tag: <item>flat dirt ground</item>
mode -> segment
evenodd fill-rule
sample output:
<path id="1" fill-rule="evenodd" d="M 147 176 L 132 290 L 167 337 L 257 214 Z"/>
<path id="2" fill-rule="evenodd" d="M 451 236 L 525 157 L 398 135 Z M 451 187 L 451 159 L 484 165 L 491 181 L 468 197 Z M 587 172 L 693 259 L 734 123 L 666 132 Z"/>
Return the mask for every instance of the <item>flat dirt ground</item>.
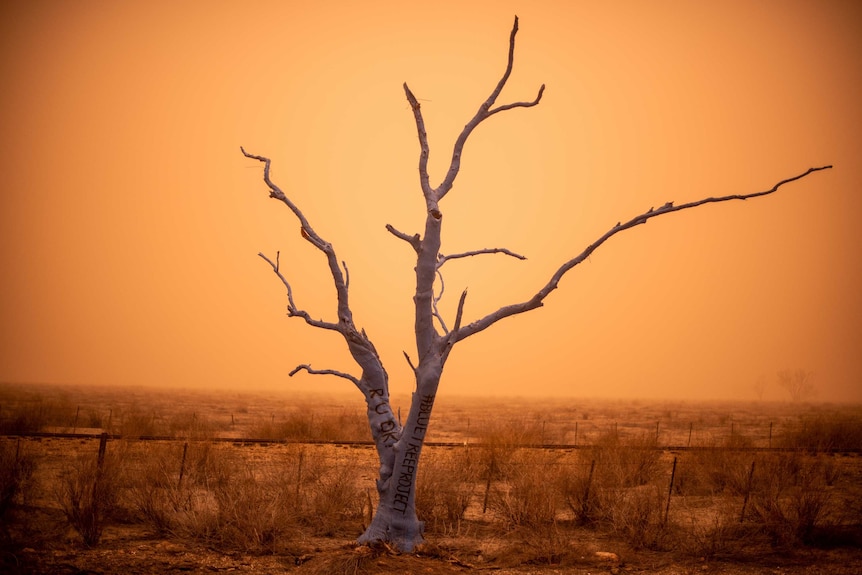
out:
<path id="1" fill-rule="evenodd" d="M 0 521 L 0 572 L 4 574 L 50 573 L 55 574 L 247 573 L 346 574 L 450 574 L 488 571 L 502 575 L 623 573 L 688 574 L 862 574 L 861 520 L 851 521 L 852 532 L 819 539 L 816 545 L 751 548 L 737 555 L 732 544 L 698 555 L 666 541 L 659 550 L 635 544 L 607 530 L 582 527 L 564 519 L 554 527 L 552 544 L 541 539 L 547 536 L 527 528 L 503 529 L 492 513 L 482 510 L 483 481 L 478 483 L 464 520 L 456 529 L 428 530 L 426 544 L 412 554 L 398 554 L 389 549 L 358 547 L 352 543 L 361 531 L 362 520 L 351 520 L 323 535 L 303 532 L 267 552 L 243 550 L 175 533 L 162 534 L 126 510 L 108 520 L 98 544 L 88 548 L 68 522 L 58 502 L 56 485 L 62 471 L 79 455 L 97 453 L 99 437 L 16 436 L 8 433 L 0 441 L 30 454 L 37 463 L 32 479 Z M 429 442 L 476 444 L 488 439 L 488 428 L 529 429 L 531 443 L 561 446 L 543 451 L 557 454 L 557 462 L 579 454 L 575 446 L 589 445 L 610 433 L 654 433 L 661 445 L 679 447 L 744 441 L 747 447 L 772 447 L 807 415 L 842 413 L 858 419 L 860 407 L 736 404 L 687 404 L 585 400 L 523 401 L 439 399 Z M 117 434 L 128 427 L 132 414 L 145 413 L 157 432 L 168 433 L 177 420 L 204 422 L 208 438 L 190 437 L 158 442 L 111 439 L 106 446 L 109 454 L 124 448 L 129 453 L 144 453 L 160 442 L 168 449 L 181 450 L 183 442 L 225 438 L 213 448 L 260 465 L 280 461 L 297 450 L 297 444 L 274 441 L 267 443 L 243 442 L 296 412 L 313 413 L 318 420 L 334 417 L 348 434 L 347 414 L 361 405 L 361 398 L 310 398 L 299 401 L 286 394 L 240 394 L 135 390 L 40 388 L 36 394 L 27 387 L 0 386 L 0 422 L 8 421 L 18 405 L 41 405 L 66 413 L 52 425 L 55 431 L 107 431 Z M 376 463 L 373 446 L 335 444 L 303 445 L 304 458 L 349 461 L 361 490 L 372 494 Z M 862 457 L 856 452 L 831 455 L 840 504 L 851 516 L 862 510 Z M 661 455 L 660 468 L 668 469 L 677 452 L 668 449 Z M 449 446 L 427 447 L 429 456 L 459 449 Z M 551 546 L 554 553 L 535 553 L 535 546 Z M 681 514 L 684 496 L 672 501 Z"/>

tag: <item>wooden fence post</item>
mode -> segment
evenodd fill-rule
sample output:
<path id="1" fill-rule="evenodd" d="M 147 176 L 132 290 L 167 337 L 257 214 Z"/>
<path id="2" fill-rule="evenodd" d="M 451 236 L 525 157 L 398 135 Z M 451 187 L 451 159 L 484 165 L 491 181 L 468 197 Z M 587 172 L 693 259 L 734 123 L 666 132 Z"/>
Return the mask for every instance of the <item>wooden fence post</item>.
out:
<path id="1" fill-rule="evenodd" d="M 100 437 L 100 441 L 99 446 L 97 464 L 98 468 L 101 469 L 103 465 L 105 456 L 108 433 L 103 431 Z"/>
<path id="2" fill-rule="evenodd" d="M 177 489 L 179 490 L 181 486 L 184 475 L 184 471 L 187 457 L 188 442 L 184 442 L 180 469 Z"/>
<path id="3" fill-rule="evenodd" d="M 296 491 L 295 496 L 298 505 L 301 492 L 302 478 L 302 470 L 304 458 L 304 453 L 305 449 L 301 448 L 299 452 L 298 464 L 297 471 L 297 476 Z"/>
<path id="4" fill-rule="evenodd" d="M 676 466 L 677 466 L 677 457 L 674 457 L 672 466 L 672 470 L 669 485 L 668 494 L 665 512 L 664 519 L 664 524 L 666 524 L 668 519 L 670 505 L 674 482 Z"/>
<path id="5" fill-rule="evenodd" d="M 744 519 L 746 509 L 752 487 L 752 483 L 755 466 L 755 461 L 752 461 L 751 467 L 749 472 L 746 489 L 745 493 L 739 522 L 742 523 Z"/>
<path id="6" fill-rule="evenodd" d="M 590 470 L 588 476 L 587 482 L 585 487 L 581 510 L 581 520 L 583 521 L 587 518 L 588 510 L 588 502 L 592 479 L 593 479 L 595 464 L 595 458 L 591 462 Z"/>
<path id="7" fill-rule="evenodd" d="M 487 510 L 489 499 L 489 495 L 493 476 L 496 471 L 496 454 L 492 449 L 490 459 L 488 466 L 488 472 L 484 497 L 483 502 L 483 515 Z"/>

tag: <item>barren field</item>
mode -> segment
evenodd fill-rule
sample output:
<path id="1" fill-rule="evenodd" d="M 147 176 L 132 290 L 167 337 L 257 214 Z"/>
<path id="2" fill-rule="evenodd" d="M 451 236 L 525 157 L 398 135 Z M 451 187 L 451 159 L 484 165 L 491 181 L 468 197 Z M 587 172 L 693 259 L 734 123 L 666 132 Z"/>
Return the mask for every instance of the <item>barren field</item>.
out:
<path id="1" fill-rule="evenodd" d="M 484 570 L 502 574 L 603 573 L 862 573 L 862 411 L 859 406 L 779 404 L 709 404 L 582 400 L 512 400 L 439 398 L 418 477 L 417 510 L 426 524 L 426 545 L 413 555 L 353 546 L 376 503 L 376 450 L 369 444 L 361 397 L 298 397 L 282 394 L 20 386 L 0 385 L 0 573 L 205 573 L 232 571 L 251 573 L 465 573 Z"/>

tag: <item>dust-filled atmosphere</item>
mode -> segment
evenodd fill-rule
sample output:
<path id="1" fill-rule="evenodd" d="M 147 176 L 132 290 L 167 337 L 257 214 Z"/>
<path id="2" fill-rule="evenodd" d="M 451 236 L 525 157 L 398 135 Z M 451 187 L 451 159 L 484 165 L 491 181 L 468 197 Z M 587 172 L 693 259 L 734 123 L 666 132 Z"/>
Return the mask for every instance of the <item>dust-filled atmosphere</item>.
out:
<path id="1" fill-rule="evenodd" d="M 505 73 L 513 17 L 520 19 L 513 68 L 495 106 L 515 105 L 482 121 L 467 139 L 455 185 L 440 202 L 442 255 L 476 254 L 447 260 L 434 284 L 435 330 L 467 326 L 504 306 L 530 301 L 560 267 L 615 227 L 643 214 L 712 197 L 760 192 L 815 167 L 833 166 L 782 186 L 773 194 L 662 214 L 614 235 L 565 275 L 538 308 L 506 318 L 454 346 L 440 385 L 440 395 L 551 396 L 623 398 L 862 401 L 862 264 L 858 221 L 862 215 L 862 107 L 862 8 L 855 2 L 453 2 L 82 2 L 4 2 L 0 8 L 0 183 L 0 263 L 4 276 L 0 301 L 0 382 L 211 389 L 351 392 L 349 379 L 290 372 L 299 364 L 360 376 L 340 334 L 286 315 L 286 288 L 258 252 L 277 262 L 298 307 L 314 320 L 339 321 L 330 267 L 288 208 L 270 197 L 261 162 L 240 152 L 271 158 L 271 177 L 334 250 L 348 276 L 353 320 L 379 351 L 394 393 L 410 393 L 417 356 L 414 311 L 416 253 L 408 239 L 424 232 L 428 211 L 419 176 L 420 149 L 415 112 L 421 111 L 428 140 L 430 187 L 444 182 L 458 136 Z M 802 373 L 806 391 L 795 399 L 785 380 Z"/>

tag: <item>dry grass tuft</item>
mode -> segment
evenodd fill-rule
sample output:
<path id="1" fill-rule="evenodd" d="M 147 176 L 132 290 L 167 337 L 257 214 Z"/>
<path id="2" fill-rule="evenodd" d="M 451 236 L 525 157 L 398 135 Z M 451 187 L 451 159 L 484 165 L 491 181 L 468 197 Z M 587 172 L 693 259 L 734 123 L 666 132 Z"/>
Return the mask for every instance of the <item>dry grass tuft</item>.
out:
<path id="1" fill-rule="evenodd" d="M 474 497 L 480 477 L 480 465 L 474 460 L 470 451 L 466 448 L 455 451 L 429 451 L 424 454 L 417 482 L 416 509 L 418 517 L 425 522 L 426 528 L 431 532 L 447 535 L 460 535 L 466 511 Z"/>
<path id="2" fill-rule="evenodd" d="M 14 442 L 6 441 L 0 443 L 0 522 L 2 522 L 7 513 L 15 503 L 18 497 L 26 492 L 36 467 L 36 461 L 26 448 L 22 448 L 20 440 Z"/>
<path id="3" fill-rule="evenodd" d="M 106 454 L 102 462 L 96 455 L 84 454 L 72 459 L 69 467 L 64 470 L 55 489 L 55 496 L 69 523 L 81 537 L 84 544 L 88 547 L 96 546 L 99 542 L 104 528 L 111 514 L 116 510 L 122 474 L 121 459 L 113 454 Z"/>

